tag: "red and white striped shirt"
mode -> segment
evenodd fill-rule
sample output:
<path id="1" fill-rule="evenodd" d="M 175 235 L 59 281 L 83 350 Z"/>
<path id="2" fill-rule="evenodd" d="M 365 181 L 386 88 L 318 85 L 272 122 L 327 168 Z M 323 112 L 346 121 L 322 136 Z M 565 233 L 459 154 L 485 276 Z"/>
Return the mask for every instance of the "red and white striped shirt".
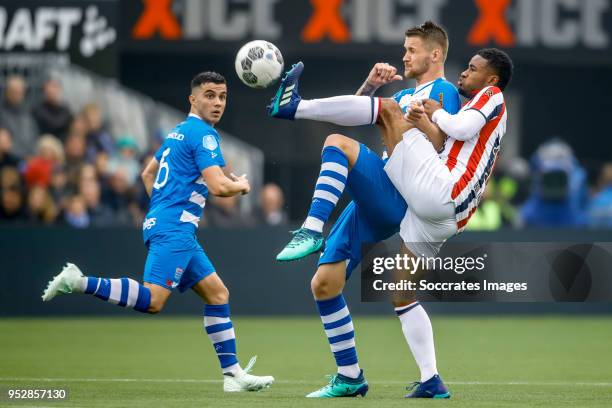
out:
<path id="1" fill-rule="evenodd" d="M 507 113 L 503 95 L 500 89 L 493 86 L 484 88 L 472 99 L 463 106 L 459 113 L 470 110 L 476 111 L 484 117 L 485 122 L 479 132 L 471 137 L 460 140 L 450 137 L 446 141 L 444 149 L 440 156 L 448 168 L 454 181 L 451 197 L 455 204 L 455 210 L 458 232 L 463 231 L 468 221 L 477 208 L 479 204 L 487 182 L 493 170 L 501 144 L 501 140 L 506 132 Z"/>

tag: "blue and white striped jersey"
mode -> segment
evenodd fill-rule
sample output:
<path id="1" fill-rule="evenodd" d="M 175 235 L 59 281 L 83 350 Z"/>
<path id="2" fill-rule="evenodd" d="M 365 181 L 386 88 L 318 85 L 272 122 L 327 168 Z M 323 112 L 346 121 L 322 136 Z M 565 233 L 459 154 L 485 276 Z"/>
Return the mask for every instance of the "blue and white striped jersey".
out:
<path id="1" fill-rule="evenodd" d="M 220 137 L 215 129 L 195 114 L 190 114 L 185 121 L 181 122 L 167 135 L 165 141 L 154 156 L 159 163 L 159 170 L 153 187 L 149 210 L 143 223 L 143 238 L 146 244 L 151 237 L 157 234 L 195 233 L 208 195 L 208 188 L 200 173 L 206 168 L 217 165 L 223 167 L 225 163 L 220 148 Z"/>
<path id="2" fill-rule="evenodd" d="M 407 111 L 411 102 L 416 100 L 431 99 L 441 103 L 444 110 L 451 114 L 457 113 L 461 107 L 461 100 L 457 88 L 450 82 L 443 78 L 437 78 L 436 80 L 423 84 L 415 88 L 403 89 L 392 96 L 397 101 L 404 113 Z"/>

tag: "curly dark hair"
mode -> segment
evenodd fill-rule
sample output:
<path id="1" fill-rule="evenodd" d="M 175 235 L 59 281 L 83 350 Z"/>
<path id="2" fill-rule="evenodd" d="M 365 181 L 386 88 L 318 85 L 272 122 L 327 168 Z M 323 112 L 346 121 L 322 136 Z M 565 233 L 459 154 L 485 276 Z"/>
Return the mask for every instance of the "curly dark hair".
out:
<path id="1" fill-rule="evenodd" d="M 507 53 L 497 48 L 486 48 L 478 51 L 477 54 L 478 55 L 486 60 L 488 64 L 499 77 L 497 87 L 503 91 L 510 81 L 512 77 L 514 67 L 511 59 Z"/>

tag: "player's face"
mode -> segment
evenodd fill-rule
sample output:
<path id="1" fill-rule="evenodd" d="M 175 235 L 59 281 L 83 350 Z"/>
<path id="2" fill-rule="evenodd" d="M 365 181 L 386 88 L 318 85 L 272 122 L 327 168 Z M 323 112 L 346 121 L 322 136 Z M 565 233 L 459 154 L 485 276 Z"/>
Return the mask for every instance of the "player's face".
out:
<path id="1" fill-rule="evenodd" d="M 423 39 L 417 36 L 406 37 L 404 45 L 405 51 L 403 59 L 405 71 L 403 75 L 407 78 L 417 78 L 426 73 L 430 69 L 431 63 L 431 51 Z"/>
<path id="2" fill-rule="evenodd" d="M 493 85 L 496 83 L 496 78 L 497 78 L 491 70 L 486 59 L 476 54 L 470 61 L 466 70 L 461 73 L 457 84 L 460 94 L 468 98 L 472 98 L 477 92 L 486 86 Z"/>
<path id="3" fill-rule="evenodd" d="M 202 84 L 197 88 L 193 89 L 189 99 L 192 106 L 192 110 L 202 118 L 203 120 L 212 125 L 216 125 L 220 121 L 225 109 L 227 97 L 227 88 L 226 84 L 217 84 L 211 82 Z"/>

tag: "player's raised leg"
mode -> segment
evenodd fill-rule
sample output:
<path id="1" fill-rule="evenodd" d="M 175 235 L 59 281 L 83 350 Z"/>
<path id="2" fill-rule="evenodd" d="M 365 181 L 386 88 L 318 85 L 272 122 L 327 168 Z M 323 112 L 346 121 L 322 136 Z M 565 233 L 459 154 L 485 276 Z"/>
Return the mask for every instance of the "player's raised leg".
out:
<path id="1" fill-rule="evenodd" d="M 229 292 L 217 273 L 213 272 L 195 284 L 192 288 L 205 302 L 204 311 L 204 328 L 215 350 L 223 373 L 224 383 L 223 390 L 227 392 L 257 391 L 270 386 L 274 381 L 273 376 L 256 376 L 249 373 L 253 367 L 257 357 L 252 358 L 243 370 L 237 358 L 235 333 L 230 315 L 229 298 Z M 196 258 L 190 265 L 191 269 L 195 267 L 193 264 L 198 262 Z"/>
<path id="2" fill-rule="evenodd" d="M 42 296 L 43 301 L 49 301 L 58 295 L 75 293 L 90 294 L 98 298 L 118 306 L 132 308 L 137 311 L 145 313 L 156 313 L 160 311 L 170 293 L 167 289 L 158 286 L 154 288 L 145 286 L 130 278 L 109 279 L 84 276 L 78 267 L 71 263 L 67 263 L 63 270 L 50 281 Z"/>
<path id="3" fill-rule="evenodd" d="M 343 261 L 334 263 L 320 265 L 311 282 L 311 287 L 330 347 L 335 359 L 338 369 L 337 374 L 330 376 L 330 382 L 320 389 L 308 394 L 307 398 L 329 398 L 336 397 L 365 396 L 368 390 L 368 384 L 359 366 L 355 342 L 355 333 L 350 313 L 342 293 L 346 277 L 346 263 Z"/>
<path id="4" fill-rule="evenodd" d="M 298 62 L 285 74 L 277 91 L 267 109 L 269 115 L 275 118 L 292 120 L 299 119 L 307 119 L 332 123 L 344 126 L 356 126 L 372 124 L 376 123 L 376 118 L 379 107 L 379 98 L 367 96 L 347 95 L 309 100 L 302 99 L 299 93 L 299 80 L 304 68 L 303 62 Z"/>
<path id="5" fill-rule="evenodd" d="M 278 261 L 290 261 L 300 259 L 306 256 L 319 251 L 323 244 L 322 230 L 324 226 L 338 202 L 345 188 L 350 169 L 355 163 L 359 155 L 360 147 L 359 143 L 352 139 L 339 134 L 332 134 L 327 137 L 323 149 L 321 159 L 322 161 L 319 176 L 316 183 L 310 208 L 306 219 L 301 228 L 294 232 L 293 238 L 277 256 Z"/>

